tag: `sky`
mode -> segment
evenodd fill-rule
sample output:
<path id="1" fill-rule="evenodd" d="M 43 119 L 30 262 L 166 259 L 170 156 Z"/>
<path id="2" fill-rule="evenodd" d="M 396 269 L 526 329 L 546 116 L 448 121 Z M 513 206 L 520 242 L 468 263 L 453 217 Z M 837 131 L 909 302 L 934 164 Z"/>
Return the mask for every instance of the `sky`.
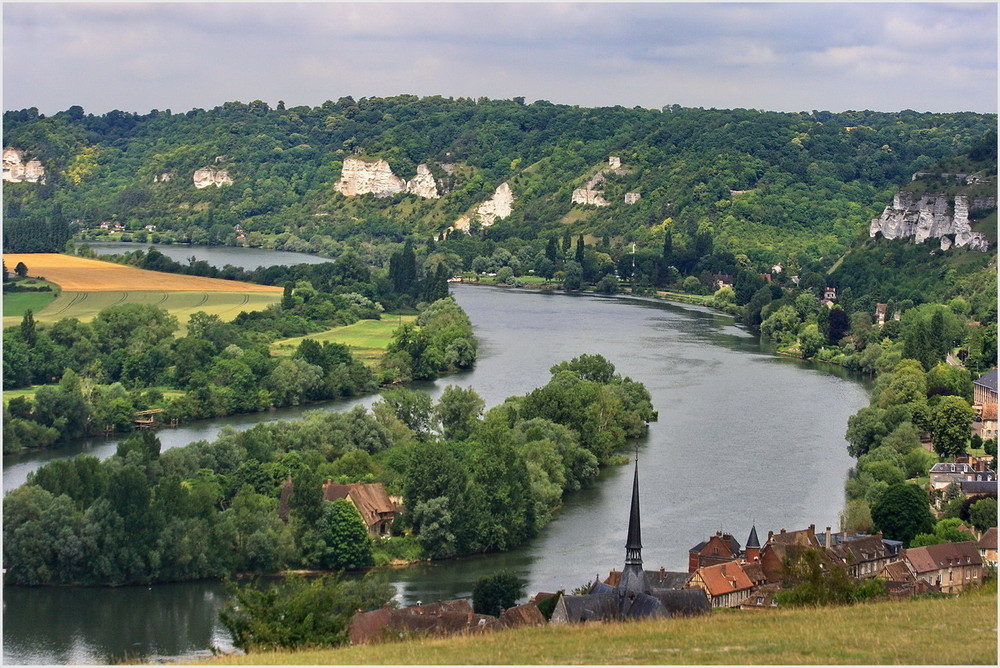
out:
<path id="1" fill-rule="evenodd" d="M 3 110 L 33 107 L 48 115 L 78 104 L 87 112 L 210 109 L 230 100 L 317 106 L 328 100 L 399 95 L 540 100 L 582 106 L 755 108 L 780 111 L 843 110 L 997 112 L 997 3 L 920 3 L 526 2 L 504 3 L 469 2 L 145 3 L 22 2 L 3 0 Z"/>

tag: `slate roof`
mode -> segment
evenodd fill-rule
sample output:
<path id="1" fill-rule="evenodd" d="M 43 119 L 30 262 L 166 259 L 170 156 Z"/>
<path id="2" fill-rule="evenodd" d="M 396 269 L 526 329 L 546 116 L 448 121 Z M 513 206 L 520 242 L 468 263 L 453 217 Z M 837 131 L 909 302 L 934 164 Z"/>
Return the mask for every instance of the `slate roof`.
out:
<path id="1" fill-rule="evenodd" d="M 604 621 L 614 621 L 618 619 L 619 609 L 618 595 L 612 593 L 604 594 L 572 595 L 563 595 L 557 605 L 557 611 L 560 606 L 565 607 L 567 621 L 571 622 Z M 552 617 L 556 617 L 555 611 Z"/>
<path id="2" fill-rule="evenodd" d="M 659 600 L 671 617 L 680 616 L 693 616 L 711 613 L 712 608 L 708 599 L 700 589 L 662 589 L 653 591 L 651 595 Z"/>
<path id="3" fill-rule="evenodd" d="M 760 543 L 757 534 L 756 529 L 754 524 L 752 527 L 746 543 L 745 549 L 760 548 Z"/>
<path id="4" fill-rule="evenodd" d="M 972 541 L 954 542 L 907 549 L 904 554 L 916 574 L 927 573 L 950 567 L 960 567 L 968 565 L 982 565 L 982 560 L 977 547 Z"/>
<path id="5" fill-rule="evenodd" d="M 971 481 L 967 480 L 963 480 L 959 482 L 962 493 L 967 495 L 988 494 L 997 494 L 998 484 L 996 480 Z"/>
<path id="6" fill-rule="evenodd" d="M 660 589 L 682 589 L 690 580 L 692 573 L 686 572 L 658 571 L 647 570 L 645 571 L 647 583 L 653 591 Z M 621 575 L 621 571 L 612 570 L 604 581 L 604 585 L 609 585 L 613 588 L 617 586 L 620 580 Z"/>
<path id="7" fill-rule="evenodd" d="M 847 564 L 855 564 L 888 558 L 891 554 L 879 536 L 856 536 L 836 545 L 832 546 L 827 550 Z"/>
<path id="8" fill-rule="evenodd" d="M 997 369 L 995 368 L 987 372 L 981 377 L 973 382 L 976 384 L 985 387 L 995 392 L 998 391 Z"/>

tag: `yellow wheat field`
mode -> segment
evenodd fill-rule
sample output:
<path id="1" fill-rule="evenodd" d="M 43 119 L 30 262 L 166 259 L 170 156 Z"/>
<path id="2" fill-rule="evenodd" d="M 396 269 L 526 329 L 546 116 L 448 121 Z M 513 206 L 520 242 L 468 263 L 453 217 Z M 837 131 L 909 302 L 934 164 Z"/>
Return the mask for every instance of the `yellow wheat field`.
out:
<path id="1" fill-rule="evenodd" d="M 282 292 L 282 287 L 259 285 L 228 280 L 157 272 L 96 260 L 50 253 L 32 254 L 5 254 L 2 259 L 10 272 L 22 261 L 28 269 L 29 276 L 42 277 L 46 280 L 57 284 L 66 292 L 132 291 L 240 292 Z"/>

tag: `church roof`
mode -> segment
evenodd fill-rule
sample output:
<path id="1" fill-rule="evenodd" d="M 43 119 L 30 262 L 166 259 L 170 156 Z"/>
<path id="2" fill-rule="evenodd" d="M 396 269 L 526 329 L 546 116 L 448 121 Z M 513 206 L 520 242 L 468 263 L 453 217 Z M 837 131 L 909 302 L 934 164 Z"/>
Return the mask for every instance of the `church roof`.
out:
<path id="1" fill-rule="evenodd" d="M 757 548 L 761 548 L 758 537 L 756 532 L 755 525 L 753 525 L 750 533 L 746 543 L 746 549 Z"/>

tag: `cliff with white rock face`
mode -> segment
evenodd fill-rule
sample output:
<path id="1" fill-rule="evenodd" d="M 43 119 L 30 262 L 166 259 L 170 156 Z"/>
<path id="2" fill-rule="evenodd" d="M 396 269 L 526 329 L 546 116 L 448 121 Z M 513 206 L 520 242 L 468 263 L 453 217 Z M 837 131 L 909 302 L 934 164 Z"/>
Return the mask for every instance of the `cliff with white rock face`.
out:
<path id="1" fill-rule="evenodd" d="M 45 171 L 41 162 L 36 158 L 25 161 L 25 152 L 19 149 L 7 147 L 2 150 L 2 180 L 12 182 L 25 182 L 45 184 Z"/>
<path id="2" fill-rule="evenodd" d="M 512 205 L 515 199 L 509 183 L 505 182 L 499 185 L 491 198 L 478 206 L 472 215 L 478 217 L 482 227 L 488 227 L 494 224 L 496 220 L 508 217 L 512 211 Z M 472 216 L 464 216 L 454 223 L 454 229 L 468 230 Z"/>
<path id="3" fill-rule="evenodd" d="M 193 175 L 193 182 L 195 187 L 199 189 L 205 188 L 213 185 L 217 187 L 224 185 L 232 185 L 233 181 L 227 170 L 218 170 L 206 167 L 195 171 Z M 168 178 L 163 180 L 169 180 L 169 176 Z"/>
<path id="4" fill-rule="evenodd" d="M 418 164 L 416 176 L 408 182 L 394 174 L 388 162 L 382 159 L 370 162 L 357 158 L 346 158 L 343 163 L 340 181 L 333 188 L 348 197 L 368 194 L 372 194 L 376 197 L 387 197 L 404 192 L 426 198 L 440 198 L 434 177 L 426 164 Z"/>
<path id="5" fill-rule="evenodd" d="M 621 162 L 619 156 L 610 156 L 608 160 L 608 167 L 602 169 L 587 182 L 584 187 L 575 189 L 571 196 L 571 203 L 576 204 L 603 207 L 609 206 L 610 202 L 602 194 L 604 180 L 609 173 L 619 175 L 629 174 L 630 170 L 621 166 Z M 625 204 L 634 204 L 641 198 L 641 194 L 636 192 L 630 192 L 625 195 Z"/>
<path id="6" fill-rule="evenodd" d="M 880 234 L 888 240 L 913 238 L 916 243 L 922 243 L 928 239 L 938 239 L 942 250 L 946 250 L 953 246 L 986 252 L 990 245 L 984 234 L 973 231 L 969 219 L 969 202 L 967 196 L 957 195 L 952 199 L 944 195 L 925 195 L 917 198 L 904 190 L 896 194 L 891 205 L 886 206 L 881 216 L 872 220 L 869 231 L 870 237 L 875 237 Z M 994 201 L 974 200 L 976 208 L 989 208 L 997 206 Z"/>

